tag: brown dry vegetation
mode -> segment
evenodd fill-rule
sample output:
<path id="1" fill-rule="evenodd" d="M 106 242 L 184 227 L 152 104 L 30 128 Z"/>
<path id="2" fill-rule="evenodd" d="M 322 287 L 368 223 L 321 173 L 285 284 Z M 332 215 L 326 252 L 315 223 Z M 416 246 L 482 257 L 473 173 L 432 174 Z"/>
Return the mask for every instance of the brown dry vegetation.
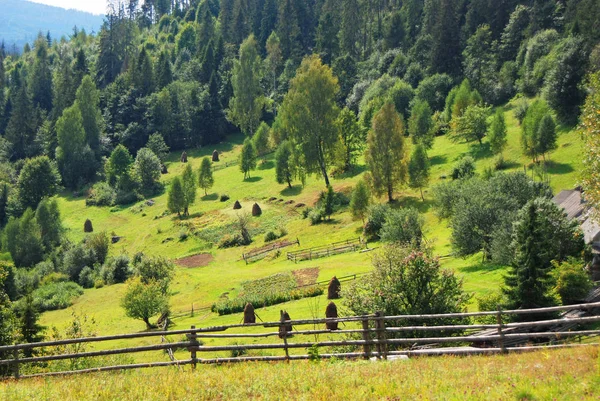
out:
<path id="1" fill-rule="evenodd" d="M 477 357 L 431 357 L 389 362 L 344 362 L 336 361 L 277 363 L 251 363 L 216 366 L 199 366 L 195 372 L 188 368 L 156 369 L 122 373 L 98 374 L 77 377 L 28 380 L 0 383 L 0 399 L 5 400 L 161 400 L 240 400 L 249 399 L 272 400 L 290 399 L 297 400 L 519 400 L 590 400 L 600 397 L 600 381 L 597 346 L 584 348 L 541 351 L 533 353 Z"/>

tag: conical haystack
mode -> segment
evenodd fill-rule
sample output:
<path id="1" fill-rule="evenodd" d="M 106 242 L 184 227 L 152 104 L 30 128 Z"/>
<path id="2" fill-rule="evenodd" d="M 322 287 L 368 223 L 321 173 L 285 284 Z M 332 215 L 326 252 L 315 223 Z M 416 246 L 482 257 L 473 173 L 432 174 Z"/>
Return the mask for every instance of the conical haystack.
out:
<path id="1" fill-rule="evenodd" d="M 244 309 L 244 324 L 249 324 L 256 323 L 256 319 L 255 312 L 253 305 L 251 303 L 247 303 Z"/>
<path id="2" fill-rule="evenodd" d="M 337 308 L 334 302 L 330 302 L 327 307 L 325 313 L 326 318 L 337 318 L 338 316 Z M 338 322 L 327 322 L 325 327 L 329 330 L 338 330 Z"/>
<path id="3" fill-rule="evenodd" d="M 340 298 L 341 282 L 334 276 L 331 280 L 328 287 L 328 298 L 326 299 L 336 299 Z"/>

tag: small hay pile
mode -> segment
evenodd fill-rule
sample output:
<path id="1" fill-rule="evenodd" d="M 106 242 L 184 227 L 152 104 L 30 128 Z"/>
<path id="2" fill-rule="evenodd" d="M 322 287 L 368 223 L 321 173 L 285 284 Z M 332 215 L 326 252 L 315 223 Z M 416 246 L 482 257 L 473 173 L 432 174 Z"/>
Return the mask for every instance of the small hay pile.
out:
<path id="1" fill-rule="evenodd" d="M 334 276 L 330 281 L 328 288 L 328 295 L 327 299 L 336 299 L 340 298 L 341 284 L 339 280 L 338 280 L 336 276 Z"/>
<path id="2" fill-rule="evenodd" d="M 252 304 L 253 303 L 247 303 L 244 309 L 243 315 L 244 317 L 244 324 L 251 324 L 256 323 L 256 319 L 255 310 Z"/>
<path id="3" fill-rule="evenodd" d="M 233 207 L 234 210 L 238 210 L 242 208 L 241 204 L 240 204 L 239 200 L 236 200 Z"/>
<path id="4" fill-rule="evenodd" d="M 219 152 L 215 149 L 212 154 L 212 161 L 215 162 L 219 162 Z"/>
<path id="5" fill-rule="evenodd" d="M 254 216 L 256 217 L 261 215 L 262 214 L 262 210 L 258 204 L 256 203 L 255 203 L 252 208 L 252 216 Z"/>
<path id="6" fill-rule="evenodd" d="M 183 163 L 187 163 L 188 161 L 187 155 L 186 151 L 183 151 L 182 155 L 181 153 L 181 162 Z"/>
<path id="7" fill-rule="evenodd" d="M 86 220 L 84 223 L 84 233 L 89 233 L 93 232 L 93 226 L 91 220 L 87 219 Z"/>
<path id="8" fill-rule="evenodd" d="M 337 318 L 338 316 L 337 308 L 334 302 L 330 302 L 326 308 L 325 314 L 326 318 Z M 338 322 L 327 322 L 325 327 L 329 330 L 338 330 Z"/>
<path id="9" fill-rule="evenodd" d="M 287 311 L 281 310 L 280 311 L 280 320 L 281 324 L 279 327 L 279 338 L 287 338 L 292 337 L 292 333 L 293 329 L 291 323 L 285 323 L 286 321 L 290 321 L 291 319 Z"/>

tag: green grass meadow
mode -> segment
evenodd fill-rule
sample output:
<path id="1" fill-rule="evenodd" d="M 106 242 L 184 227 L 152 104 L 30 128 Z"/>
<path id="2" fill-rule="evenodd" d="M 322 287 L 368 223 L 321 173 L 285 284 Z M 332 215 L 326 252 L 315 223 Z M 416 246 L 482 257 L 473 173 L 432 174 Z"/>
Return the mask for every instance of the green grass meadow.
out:
<path id="1" fill-rule="evenodd" d="M 145 202 L 119 207 L 86 207 L 84 197 L 74 198 L 68 193 L 58 197 L 64 225 L 71 240 L 78 241 L 84 239 L 83 224 L 86 219 L 92 220 L 95 232 L 105 232 L 123 237 L 109 249 L 111 255 L 140 252 L 176 259 L 200 253 L 210 253 L 214 258 L 208 266 L 192 268 L 178 267 L 172 286 L 171 310 L 175 313 L 196 309 L 194 316 L 175 318 L 175 328 L 234 323 L 240 323 L 241 313 L 220 317 L 206 309 L 222 296 L 235 297 L 244 281 L 262 278 L 278 273 L 313 267 L 319 267 L 318 281 L 329 280 L 333 275 L 342 276 L 370 271 L 373 252 L 351 253 L 309 261 L 294 263 L 286 259 L 286 251 L 326 244 L 361 236 L 362 223 L 352 219 L 348 211 L 334 214 L 331 222 L 311 226 L 294 205 L 301 203 L 312 206 L 325 186 L 323 180 L 315 176 L 309 177 L 304 188 L 297 182 L 292 189 L 276 183 L 273 154 L 267 156 L 246 181 L 238 166 L 234 165 L 215 171 L 215 185 L 206 196 L 199 188 L 196 202 L 190 209 L 190 218 L 182 219 L 167 213 L 167 188 L 173 177 L 182 173 L 185 164 L 179 162 L 179 154 L 172 154 L 167 164 L 169 173 L 163 176 L 164 192 L 154 197 L 155 205 L 147 206 Z M 398 206 L 415 206 L 423 213 L 427 240 L 431 243 L 443 266 L 454 270 L 464 281 L 464 288 L 477 296 L 499 288 L 506 268 L 483 263 L 480 254 L 464 259 L 451 257 L 450 232 L 446 222 L 435 217 L 429 188 L 442 181 L 442 176 L 448 176 L 454 163 L 465 154 L 475 157 L 479 174 L 495 163 L 486 140 L 482 146 L 476 143 L 454 143 L 446 136 L 436 137 L 434 147 L 429 152 L 431 163 L 430 187 L 425 190 L 425 202 L 421 201 L 418 191 L 403 187 L 396 192 Z M 40 323 L 62 329 L 73 319 L 73 313 L 95 319 L 94 331 L 99 335 L 136 332 L 144 329 L 144 323 L 126 317 L 118 302 L 126 286 L 121 284 L 88 290 L 69 309 L 44 313 Z M 582 156 L 582 140 L 576 131 L 560 127 L 557 151 L 551 152 L 548 171 L 552 188 L 556 192 L 574 187 L 578 182 Z M 218 249 L 210 243 L 231 229 L 237 213 L 249 213 L 255 201 L 263 210 L 262 216 L 250 218 L 254 241 L 249 247 Z M 285 225 L 289 239 L 300 239 L 300 246 L 285 247 L 277 258 L 270 257 L 247 265 L 241 258 L 242 253 L 263 245 L 264 232 Z M 530 160 L 520 154 L 520 129 L 508 105 L 505 112 L 508 130 L 508 145 L 503 155 L 509 166 L 507 171 L 527 170 L 531 175 Z M 258 315 L 265 321 L 279 319 L 279 309 L 286 309 L 294 319 L 309 318 L 317 303 L 324 313 L 326 300 L 324 295 L 315 299 L 304 299 L 257 310 Z M 188 161 L 197 172 L 202 157 L 211 155 L 215 147 L 221 154 L 219 164 L 235 161 L 239 154 L 243 137 L 237 134 L 218 146 L 188 151 Z M 335 190 L 349 192 L 365 170 L 361 157 L 356 173 L 332 178 L 332 184 Z M 233 211 L 232 206 L 237 199 L 243 206 L 242 211 Z M 229 201 L 220 202 L 218 197 L 223 194 L 229 195 Z M 368 246 L 375 249 L 382 245 L 374 242 Z M 272 196 L 282 201 L 267 202 Z M 183 234 L 187 234 L 186 240 L 180 240 Z M 470 309 L 477 307 L 473 300 Z"/>

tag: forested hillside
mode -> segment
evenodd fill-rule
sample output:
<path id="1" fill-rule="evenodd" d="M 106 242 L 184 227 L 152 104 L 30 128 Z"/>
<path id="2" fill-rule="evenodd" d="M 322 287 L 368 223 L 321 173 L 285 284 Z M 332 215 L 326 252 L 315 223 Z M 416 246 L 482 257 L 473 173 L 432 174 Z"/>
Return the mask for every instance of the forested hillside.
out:
<path id="1" fill-rule="evenodd" d="M 234 297 L 246 281 L 278 273 L 291 274 L 294 265 L 277 254 L 247 270 L 238 256 L 250 246 L 301 235 L 304 247 L 362 236 L 378 244 L 399 244 L 424 252 L 423 263 L 440 275 L 440 264 L 430 253 L 446 254 L 445 267 L 463 266 L 474 280 L 466 283 L 470 292 L 491 297 L 470 300 L 457 277 L 442 282 L 449 299 L 429 299 L 398 311 L 397 305 L 377 305 L 391 314 L 460 311 L 469 306 L 534 307 L 574 301 L 592 284 L 584 276 L 577 292 L 549 273 L 551 269 L 581 278 L 584 246 L 580 230 L 550 200 L 553 190 L 575 186 L 582 165 L 581 138 L 576 129 L 584 102 L 599 90 L 598 79 L 588 79 L 600 70 L 600 0 L 416 0 L 394 1 L 372 0 L 159 0 L 113 2 L 96 36 L 79 29 L 67 40 L 40 36 L 20 56 L 0 48 L 0 219 L 3 259 L 0 269 L 0 342 L 36 341 L 38 312 L 68 308 L 85 289 L 85 303 L 104 306 L 103 330 L 122 329 L 126 317 L 143 320 L 150 329 L 150 318 L 167 311 L 170 305 L 185 306 L 198 302 L 220 314 L 234 313 Z M 316 268 L 325 280 L 351 266 L 353 274 L 371 270 L 369 255 L 341 256 Z M 218 269 L 176 269 L 171 260 L 202 253 L 218 259 Z M 367 313 L 375 303 L 347 293 L 346 306 L 353 313 Z M 142 298 L 156 301 L 142 313 L 131 305 Z M 368 280 L 362 294 L 389 291 Z M 522 277 L 540 275 L 532 295 Z M 46 318 L 63 322 L 70 317 L 63 312 Z M 405 255 L 398 252 L 389 257 L 400 265 Z M 585 113 L 594 122 L 593 105 Z"/>
<path id="2" fill-rule="evenodd" d="M 102 25 L 103 17 L 84 12 L 59 8 L 22 0 L 0 0 L 0 42 L 4 42 L 7 51 L 11 52 L 15 50 L 20 53 L 26 44 L 31 45 L 40 31 L 44 33 L 50 33 L 50 38 L 59 39 L 63 36 L 67 38 L 72 34 L 75 27 L 79 30 L 84 30 L 90 33 L 97 33 Z"/>

